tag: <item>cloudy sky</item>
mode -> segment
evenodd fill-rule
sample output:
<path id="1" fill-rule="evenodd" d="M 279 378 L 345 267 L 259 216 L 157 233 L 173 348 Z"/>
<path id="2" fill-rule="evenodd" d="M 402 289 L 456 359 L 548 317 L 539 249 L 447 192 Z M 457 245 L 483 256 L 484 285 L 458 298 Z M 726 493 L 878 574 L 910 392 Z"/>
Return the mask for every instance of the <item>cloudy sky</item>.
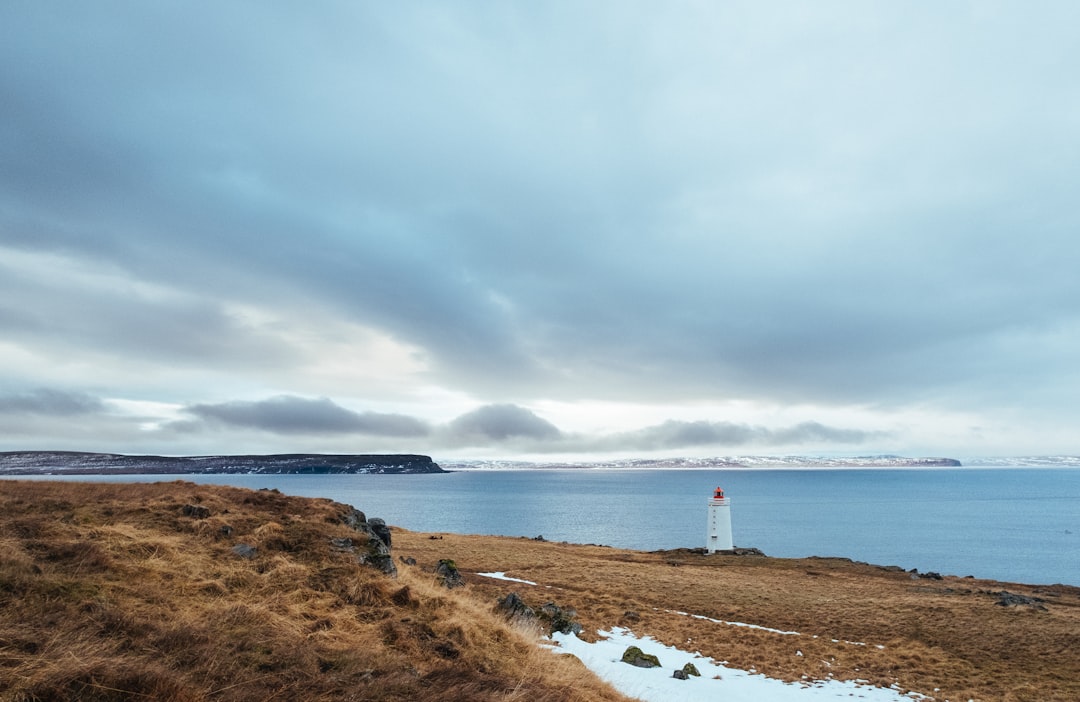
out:
<path id="1" fill-rule="evenodd" d="M 1080 4 L 1072 2 L 546 2 L 142 2 L 48 3 L 14 0 L 0 5 L 0 450 L 59 449 L 170 453 L 314 451 L 428 453 L 438 457 L 883 453 L 957 456 L 1080 453 L 1080 197 Z"/>

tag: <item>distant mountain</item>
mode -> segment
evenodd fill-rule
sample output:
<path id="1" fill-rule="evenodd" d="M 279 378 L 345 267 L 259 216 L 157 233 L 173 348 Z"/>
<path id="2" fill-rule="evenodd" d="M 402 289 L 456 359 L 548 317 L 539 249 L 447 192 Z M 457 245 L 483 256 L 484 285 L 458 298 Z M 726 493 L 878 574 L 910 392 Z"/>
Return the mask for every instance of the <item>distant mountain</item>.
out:
<path id="1" fill-rule="evenodd" d="M 966 466 L 985 467 L 1080 467 L 1080 456 L 1070 455 L 1053 455 L 1051 456 L 988 457 L 976 457 L 963 459 Z"/>
<path id="2" fill-rule="evenodd" d="M 25 475 L 192 474 L 350 474 L 441 473 L 446 472 L 428 456 L 407 454 L 401 455 L 297 454 L 200 456 L 175 457 L 148 455 L 133 455 L 56 451 L 21 451 L 17 452 L 0 452 L 0 474 Z"/>
<path id="3" fill-rule="evenodd" d="M 500 460 L 467 460 L 443 461 L 442 465 L 449 470 L 485 470 L 568 469 L 698 469 L 793 468 L 841 468 L 875 467 L 891 468 L 914 467 L 958 467 L 962 465 L 960 461 L 952 458 L 930 457 L 913 458 L 890 455 L 855 457 L 771 456 L 743 456 L 698 458 L 620 459 L 592 462 L 535 462 Z"/>

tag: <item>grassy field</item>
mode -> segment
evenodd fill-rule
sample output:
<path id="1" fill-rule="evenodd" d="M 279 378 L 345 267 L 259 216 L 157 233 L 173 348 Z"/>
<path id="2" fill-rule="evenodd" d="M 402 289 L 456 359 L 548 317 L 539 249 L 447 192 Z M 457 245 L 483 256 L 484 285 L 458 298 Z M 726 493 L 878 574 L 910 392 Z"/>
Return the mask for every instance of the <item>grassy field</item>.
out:
<path id="1" fill-rule="evenodd" d="M 507 623 L 492 606 L 512 590 L 534 607 L 550 601 L 577 609 L 587 637 L 616 624 L 672 645 L 787 680 L 832 677 L 899 686 L 941 700 L 1080 701 L 1080 589 L 1059 586 L 1041 588 L 953 577 L 937 580 L 841 560 L 706 556 L 690 552 L 648 553 L 511 538 L 393 531 L 393 554 L 400 572 L 395 580 L 357 562 L 357 553 L 331 541 L 351 538 L 362 553 L 365 538 L 342 521 L 351 508 L 325 500 L 287 497 L 278 493 L 179 482 L 133 485 L 8 481 L 0 482 L 0 700 L 530 700 L 624 700 L 573 659 L 541 650 L 535 630 Z M 453 559 L 465 575 L 466 587 L 447 591 L 432 571 L 440 559 Z M 536 586 L 476 575 L 494 570 L 535 582 Z M 1031 604 L 1000 606 L 1002 590 L 1029 598 Z M 235 554 L 237 544 L 256 547 L 252 559 Z"/>
<path id="2" fill-rule="evenodd" d="M 618 624 L 676 647 L 787 680 L 810 678 L 864 679 L 881 686 L 895 685 L 941 700 L 1080 701 L 1080 589 L 1062 586 L 1038 587 L 954 577 L 939 580 L 838 559 L 779 559 L 743 556 L 705 556 L 687 551 L 648 553 L 510 538 L 440 534 L 440 538 L 398 531 L 395 536 L 398 553 L 414 557 L 423 572 L 438 558 L 454 558 L 459 567 L 472 573 L 498 572 L 537 583 L 533 586 L 478 576 L 467 577 L 469 590 L 480 600 L 492 600 L 513 590 L 534 607 L 549 600 L 576 607 L 587 633 Z M 1003 591 L 1031 598 L 1033 605 L 1000 606 Z M 678 612 L 800 634 L 785 634 L 692 618 Z"/>

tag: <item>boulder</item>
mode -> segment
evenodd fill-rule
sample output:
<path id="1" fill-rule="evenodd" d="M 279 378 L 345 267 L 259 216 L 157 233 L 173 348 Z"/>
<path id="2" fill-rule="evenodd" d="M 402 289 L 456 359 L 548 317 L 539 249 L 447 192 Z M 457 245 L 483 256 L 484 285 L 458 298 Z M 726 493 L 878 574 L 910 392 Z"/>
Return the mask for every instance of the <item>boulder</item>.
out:
<path id="1" fill-rule="evenodd" d="M 681 679 L 686 679 L 690 676 L 700 677 L 701 675 L 695 665 L 691 662 L 687 662 L 682 669 L 677 672 L 682 672 L 686 676 Z"/>
<path id="2" fill-rule="evenodd" d="M 660 667 L 661 664 L 657 656 L 645 653 L 637 646 L 629 646 L 622 656 L 621 661 L 636 667 L 649 668 Z"/>
<path id="3" fill-rule="evenodd" d="M 536 612 L 530 607 L 524 603 L 516 592 L 511 592 L 506 597 L 498 599 L 496 609 L 502 613 L 507 619 L 514 621 L 533 621 L 536 617 Z"/>
<path id="4" fill-rule="evenodd" d="M 538 614 L 546 623 L 550 633 L 579 634 L 583 628 L 581 624 L 573 620 L 577 615 L 576 609 L 569 607 L 561 607 L 553 602 L 548 602 L 541 607 Z"/>
<path id="5" fill-rule="evenodd" d="M 232 552 L 236 555 L 246 559 L 253 559 L 257 553 L 257 548 L 254 546 L 246 544 L 238 544 L 232 548 Z"/>
<path id="6" fill-rule="evenodd" d="M 391 534 L 390 529 L 386 524 L 384 520 L 380 518 L 373 518 L 367 521 L 368 531 L 382 542 L 388 549 L 391 548 Z"/>
<path id="7" fill-rule="evenodd" d="M 671 677 L 682 680 L 687 680 L 689 676 L 685 671 L 681 669 L 676 669 Z"/>
<path id="8" fill-rule="evenodd" d="M 441 577 L 443 585 L 449 589 L 453 589 L 465 585 L 463 578 L 454 561 L 450 559 L 440 559 L 436 567 L 434 572 Z"/>

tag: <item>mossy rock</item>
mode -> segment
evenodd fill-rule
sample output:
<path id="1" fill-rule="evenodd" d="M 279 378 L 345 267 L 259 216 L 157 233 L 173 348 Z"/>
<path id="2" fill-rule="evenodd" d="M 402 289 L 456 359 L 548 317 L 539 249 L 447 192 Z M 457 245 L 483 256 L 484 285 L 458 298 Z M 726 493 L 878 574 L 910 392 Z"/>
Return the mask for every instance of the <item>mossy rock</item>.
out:
<path id="1" fill-rule="evenodd" d="M 661 664 L 657 656 L 645 653 L 637 646 L 629 646 L 622 656 L 621 661 L 637 667 L 648 668 L 660 667 Z"/>
<path id="2" fill-rule="evenodd" d="M 695 676 L 700 677 L 701 675 L 695 665 L 691 662 L 687 662 L 682 668 L 682 672 L 688 676 Z"/>

